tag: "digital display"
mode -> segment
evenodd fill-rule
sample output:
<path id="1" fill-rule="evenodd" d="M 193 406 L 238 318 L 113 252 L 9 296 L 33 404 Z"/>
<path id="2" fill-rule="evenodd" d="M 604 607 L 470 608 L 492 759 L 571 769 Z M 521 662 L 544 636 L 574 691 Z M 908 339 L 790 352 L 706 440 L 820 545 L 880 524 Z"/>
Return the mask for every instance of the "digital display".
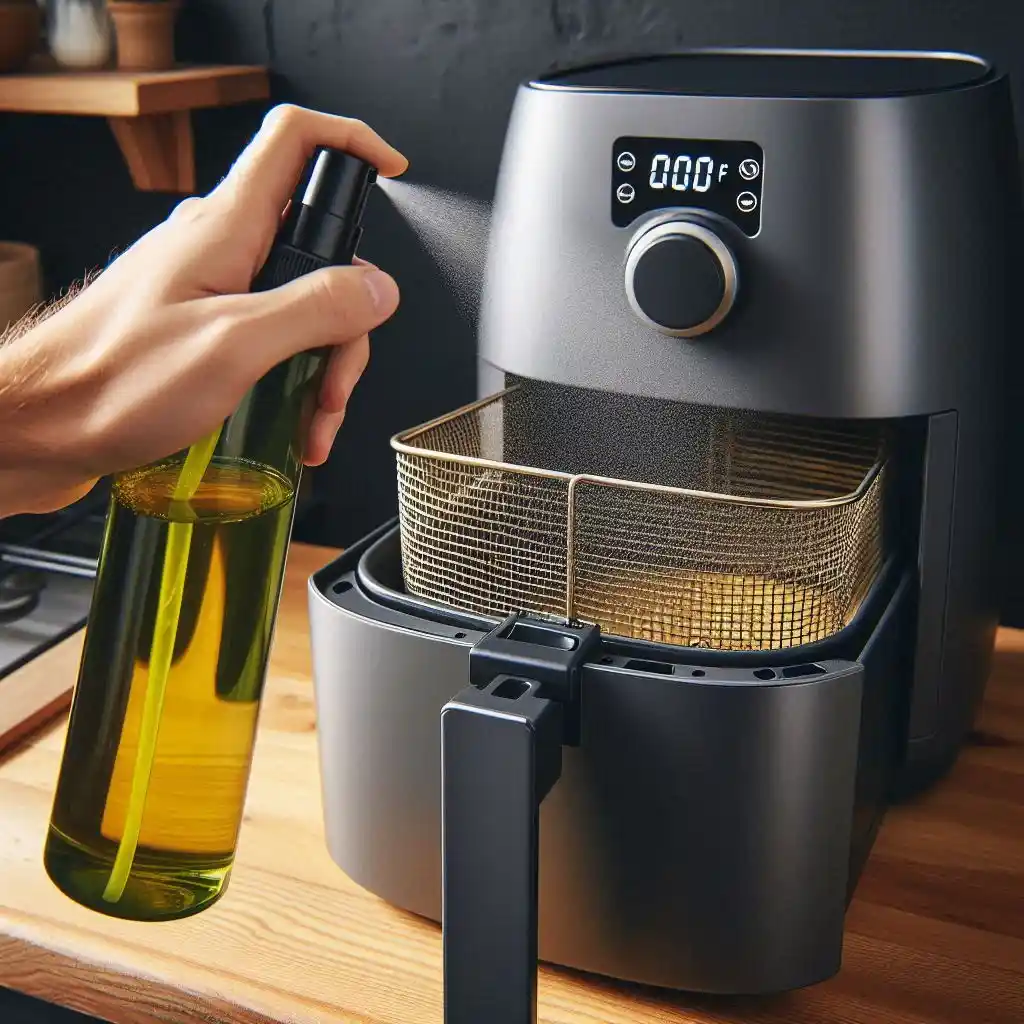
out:
<path id="1" fill-rule="evenodd" d="M 625 227 L 645 213 L 666 208 L 681 207 L 701 209 L 729 219 L 751 237 L 759 232 L 764 156 L 760 146 L 753 142 L 735 141 L 624 137 L 616 140 L 612 155 L 612 219 L 616 226 Z"/>

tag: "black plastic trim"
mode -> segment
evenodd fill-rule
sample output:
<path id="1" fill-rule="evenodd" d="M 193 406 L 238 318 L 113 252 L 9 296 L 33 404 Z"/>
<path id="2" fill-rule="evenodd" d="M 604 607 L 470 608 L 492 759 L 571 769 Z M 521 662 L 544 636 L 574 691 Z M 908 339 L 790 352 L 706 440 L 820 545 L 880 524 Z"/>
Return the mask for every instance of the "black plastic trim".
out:
<path id="1" fill-rule="evenodd" d="M 901 575 L 899 562 L 894 555 L 884 563 L 875 581 L 853 619 L 844 629 L 824 640 L 786 649 L 762 651 L 724 651 L 678 646 L 620 637 L 605 633 L 601 634 L 602 652 L 608 656 L 665 662 L 680 666 L 697 665 L 704 667 L 755 668 L 814 662 L 839 658 L 855 659 L 889 601 Z M 451 608 L 396 588 L 403 587 L 397 518 L 371 535 L 355 549 L 350 549 L 343 558 L 322 569 L 313 579 L 314 585 L 329 600 L 334 600 L 329 588 L 339 577 L 342 564 L 353 573 L 361 589 L 377 603 L 385 608 L 411 616 L 418 622 L 428 621 L 474 632 L 489 633 L 501 619 Z M 466 635 L 467 647 L 476 639 Z"/>

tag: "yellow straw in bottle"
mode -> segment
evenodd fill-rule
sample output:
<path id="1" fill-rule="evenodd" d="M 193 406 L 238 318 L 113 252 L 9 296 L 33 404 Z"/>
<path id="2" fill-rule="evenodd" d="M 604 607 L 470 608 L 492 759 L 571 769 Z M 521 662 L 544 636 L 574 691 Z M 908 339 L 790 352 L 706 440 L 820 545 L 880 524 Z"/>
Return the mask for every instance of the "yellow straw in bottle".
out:
<path id="1" fill-rule="evenodd" d="M 109 878 L 102 895 L 107 902 L 117 903 L 123 895 L 137 850 L 147 795 L 154 764 L 159 728 L 180 614 L 193 526 L 191 522 L 169 521 L 166 541 L 138 742 L 123 830 Z M 172 503 L 190 501 L 200 486 L 220 437 L 222 427 L 189 448 L 172 495 Z"/>

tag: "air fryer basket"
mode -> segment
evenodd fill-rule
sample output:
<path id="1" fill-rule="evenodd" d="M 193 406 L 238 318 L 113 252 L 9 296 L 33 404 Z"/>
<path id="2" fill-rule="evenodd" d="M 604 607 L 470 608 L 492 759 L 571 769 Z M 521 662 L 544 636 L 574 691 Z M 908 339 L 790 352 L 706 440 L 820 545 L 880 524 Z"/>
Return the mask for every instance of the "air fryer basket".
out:
<path id="1" fill-rule="evenodd" d="M 597 623 L 605 632 L 631 638 L 728 651 L 781 649 L 825 639 L 850 622 L 882 561 L 883 442 L 873 426 L 801 420 L 608 395 L 525 382 L 396 437 L 403 572 L 408 592 L 448 605 L 496 616 L 522 610 L 564 621 Z"/>

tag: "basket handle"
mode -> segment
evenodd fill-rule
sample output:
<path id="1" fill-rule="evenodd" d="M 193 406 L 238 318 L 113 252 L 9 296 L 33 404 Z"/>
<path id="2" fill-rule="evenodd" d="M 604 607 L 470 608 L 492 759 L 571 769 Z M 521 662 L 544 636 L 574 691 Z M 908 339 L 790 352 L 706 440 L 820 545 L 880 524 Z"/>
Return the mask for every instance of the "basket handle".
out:
<path id="1" fill-rule="evenodd" d="M 540 803 L 560 776 L 562 712 L 559 703 L 534 696 L 536 684 L 502 675 L 484 691 L 469 686 L 442 710 L 442 896 L 445 1024 L 534 1024 L 537 1016 L 537 903 Z M 504 687 L 516 697 L 495 696 Z"/>
<path id="2" fill-rule="evenodd" d="M 535 1024 L 537 1017 L 539 806 L 561 775 L 562 743 L 574 741 L 578 731 L 578 696 L 580 669 L 600 640 L 596 627 L 562 627 L 512 616 L 476 644 L 469 655 L 471 684 L 445 705 L 441 712 L 442 828 L 442 902 L 445 1024 Z"/>

